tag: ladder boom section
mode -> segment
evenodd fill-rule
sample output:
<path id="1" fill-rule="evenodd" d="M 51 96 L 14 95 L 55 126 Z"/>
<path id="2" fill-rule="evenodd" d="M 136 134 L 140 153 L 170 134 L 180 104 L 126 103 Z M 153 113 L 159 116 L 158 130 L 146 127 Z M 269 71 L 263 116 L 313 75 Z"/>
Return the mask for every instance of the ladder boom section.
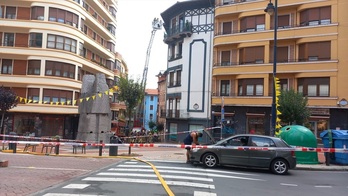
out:
<path id="1" fill-rule="evenodd" d="M 146 55 L 146 59 L 143 72 L 142 81 L 141 83 L 145 91 L 146 86 L 147 76 L 149 62 L 151 51 L 152 46 L 154 38 L 156 31 L 156 29 L 153 29 L 151 33 L 151 37 L 149 43 Z"/>

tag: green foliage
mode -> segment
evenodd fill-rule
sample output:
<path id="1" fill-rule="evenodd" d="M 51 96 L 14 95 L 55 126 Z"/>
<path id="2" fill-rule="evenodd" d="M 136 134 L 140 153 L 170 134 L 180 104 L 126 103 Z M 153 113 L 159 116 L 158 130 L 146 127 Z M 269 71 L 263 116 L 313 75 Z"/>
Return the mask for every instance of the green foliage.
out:
<path id="1" fill-rule="evenodd" d="M 5 89 L 2 85 L 0 88 L 0 109 L 2 116 L 1 114 L 0 129 L 0 133 L 2 132 L 3 128 L 4 117 L 6 112 L 11 109 L 17 106 L 18 101 L 16 97 L 16 94 L 10 89 Z"/>
<path id="2" fill-rule="evenodd" d="M 143 88 L 141 84 L 140 85 L 139 80 L 135 81 L 132 79 L 128 79 L 128 77 L 124 78 L 125 77 L 121 77 L 118 84 L 118 92 L 119 90 L 118 99 L 120 101 L 124 101 L 126 105 L 126 112 L 129 119 L 131 119 L 134 110 L 141 102 L 144 96 Z"/>
<path id="3" fill-rule="evenodd" d="M 150 130 L 152 130 L 156 127 L 156 123 L 153 121 L 149 121 L 148 123 Z"/>
<path id="4" fill-rule="evenodd" d="M 278 117 L 282 120 L 281 121 L 287 124 L 293 124 L 302 125 L 306 123 L 307 122 L 310 115 L 310 112 L 307 106 L 308 106 L 308 101 L 307 97 L 303 97 L 302 93 L 295 92 L 294 88 L 289 90 L 287 91 L 282 91 L 279 97 L 279 110 L 281 113 Z"/>
<path id="5" fill-rule="evenodd" d="M 164 129 L 164 124 L 163 123 L 159 123 L 158 125 L 157 123 L 157 130 L 159 131 L 163 131 Z"/>
<path id="6" fill-rule="evenodd" d="M 16 94 L 10 89 L 5 89 L 2 85 L 0 88 L 0 110 L 1 112 L 5 112 L 15 107 L 16 107 L 18 102 L 16 98 Z"/>

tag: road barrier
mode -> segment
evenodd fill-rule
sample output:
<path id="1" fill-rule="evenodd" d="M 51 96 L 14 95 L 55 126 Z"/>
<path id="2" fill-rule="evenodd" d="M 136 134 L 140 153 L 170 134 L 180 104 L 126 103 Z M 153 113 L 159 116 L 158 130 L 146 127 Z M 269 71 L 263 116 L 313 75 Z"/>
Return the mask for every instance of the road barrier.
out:
<path id="1" fill-rule="evenodd" d="M 146 147 L 169 148 L 181 148 L 183 149 L 188 147 L 195 148 L 204 148 L 225 149 L 248 150 L 255 150 L 268 151 L 272 150 L 285 151 L 289 151 L 312 152 L 320 152 L 341 153 L 348 153 L 348 149 L 344 146 L 343 148 L 322 148 L 302 147 L 298 147 L 298 146 L 290 148 L 276 147 L 267 147 L 233 146 L 222 146 L 200 145 L 188 145 L 180 144 L 158 143 L 127 143 L 117 144 L 103 143 L 101 140 L 99 143 L 95 143 L 63 142 L 52 142 L 30 141 L 19 141 L 5 140 L 1 140 L 1 144 L 8 144 L 12 143 L 17 144 L 44 145 L 61 146 L 81 146 L 88 147 L 86 146 L 95 147 L 108 147 L 112 146 L 135 147 Z"/>

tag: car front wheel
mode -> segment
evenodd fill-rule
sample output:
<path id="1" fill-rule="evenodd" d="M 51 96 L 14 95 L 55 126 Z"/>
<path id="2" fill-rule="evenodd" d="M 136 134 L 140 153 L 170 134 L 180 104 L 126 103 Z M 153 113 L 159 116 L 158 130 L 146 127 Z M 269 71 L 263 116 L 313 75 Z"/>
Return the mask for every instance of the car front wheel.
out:
<path id="1" fill-rule="evenodd" d="M 281 175 L 287 174 L 289 168 L 288 164 L 285 160 L 281 159 L 275 159 L 271 164 L 271 171 L 276 174 Z"/>
<path id="2" fill-rule="evenodd" d="M 216 155 L 212 153 L 209 153 L 205 154 L 202 161 L 205 167 L 211 168 L 216 167 L 218 163 L 218 159 Z"/>

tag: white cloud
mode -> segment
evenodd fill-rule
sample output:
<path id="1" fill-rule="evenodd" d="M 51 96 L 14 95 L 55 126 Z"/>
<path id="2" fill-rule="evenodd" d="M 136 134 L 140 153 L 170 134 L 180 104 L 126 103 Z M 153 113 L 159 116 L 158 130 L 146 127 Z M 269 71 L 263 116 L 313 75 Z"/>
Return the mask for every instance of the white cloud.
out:
<path id="1" fill-rule="evenodd" d="M 151 36 L 153 18 L 161 18 L 160 14 L 178 1 L 176 0 L 118 0 L 117 24 L 116 35 L 117 42 L 116 43 L 116 50 L 122 55 L 128 66 L 129 72 L 129 76 L 134 79 L 142 79 L 143 72 L 145 64 L 146 56 L 149 43 Z M 156 75 L 161 71 L 166 70 L 167 66 L 167 45 L 163 42 L 164 34 L 164 29 L 156 31 L 151 51 L 148 68 L 146 88 L 157 89 L 157 79 Z"/>

